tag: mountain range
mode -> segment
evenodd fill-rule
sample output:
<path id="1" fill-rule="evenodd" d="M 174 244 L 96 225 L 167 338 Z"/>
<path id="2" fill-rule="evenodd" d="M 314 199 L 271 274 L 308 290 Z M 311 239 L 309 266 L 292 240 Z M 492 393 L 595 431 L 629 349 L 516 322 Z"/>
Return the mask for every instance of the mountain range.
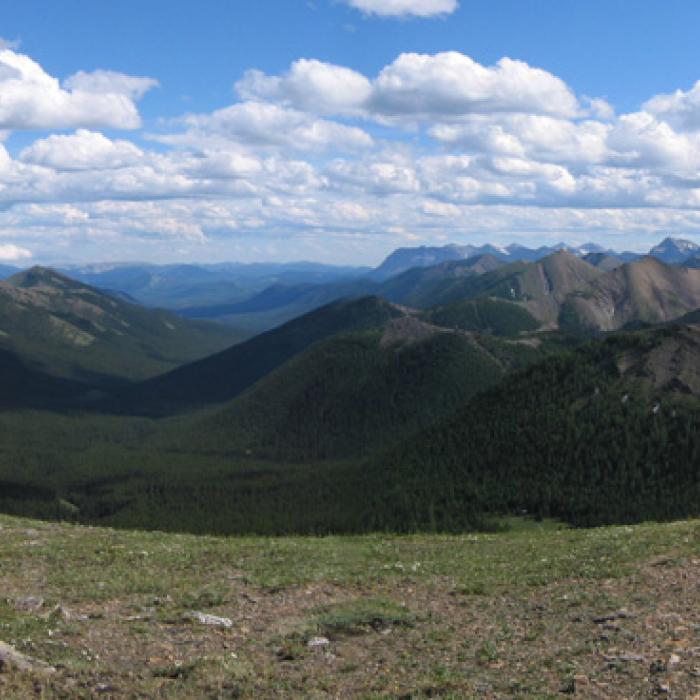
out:
<path id="1" fill-rule="evenodd" d="M 12 498 L 2 500 L 3 508 L 27 515 L 71 517 L 90 523 L 213 532 L 318 532 L 488 528 L 494 516 L 523 510 L 580 525 L 694 515 L 700 492 L 700 372 L 700 269 L 647 256 L 626 262 L 604 251 L 572 252 L 561 249 L 536 259 L 510 261 L 489 252 L 406 270 L 384 280 L 364 276 L 319 284 L 297 283 L 295 303 L 313 298 L 320 306 L 251 338 L 229 326 L 191 319 L 129 302 L 124 291 L 98 289 L 53 270 L 35 267 L 0 282 L 0 429 L 6 437 L 0 448 L 0 482 L 12 485 Z M 278 311 L 285 305 L 285 285 L 274 285 L 241 304 L 246 313 Z"/>
<path id="2" fill-rule="evenodd" d="M 66 266 L 57 270 L 65 275 L 106 292 L 124 301 L 168 309 L 188 318 L 223 322 L 235 327 L 241 335 L 251 336 L 278 326 L 309 311 L 341 298 L 377 294 L 399 300 L 399 294 L 393 294 L 388 284 L 400 274 L 419 268 L 435 268 L 444 263 L 457 263 L 478 258 L 503 263 L 538 261 L 560 250 L 566 250 L 601 269 L 608 270 L 644 256 L 636 253 L 613 251 L 593 243 L 575 246 L 562 244 L 532 248 L 518 244 L 506 246 L 484 245 L 402 248 L 393 252 L 376 269 L 325 265 L 316 263 L 244 264 L 235 263 L 158 265 L 134 263 L 112 263 Z M 649 251 L 649 255 L 668 263 L 697 267 L 700 250 L 696 243 L 677 238 L 667 238 Z M 0 268 L 0 279 L 11 276 L 21 270 L 3 264 Z"/>
<path id="3" fill-rule="evenodd" d="M 240 302 L 273 285 L 324 284 L 360 276 L 370 272 L 368 268 L 334 266 L 308 262 L 294 263 L 257 263 L 179 264 L 161 265 L 130 263 L 126 264 L 104 264 L 68 266 L 59 270 L 77 280 L 98 288 L 127 294 L 131 299 L 148 306 L 176 309 L 198 306 Z"/>
<path id="4" fill-rule="evenodd" d="M 644 255 L 627 252 L 618 253 L 593 244 L 574 247 L 565 244 L 549 247 L 529 248 L 515 244 L 504 248 L 491 245 L 479 246 L 457 246 L 405 248 L 396 250 L 380 265 L 368 274 L 322 284 L 306 282 L 299 284 L 276 284 L 243 301 L 182 309 L 178 312 L 190 318 L 219 320 L 249 331 L 265 330 L 336 299 L 367 294 L 376 294 L 400 303 L 431 305 L 449 298 L 448 286 L 452 286 L 457 297 L 461 294 L 459 278 L 474 266 L 474 271 L 491 271 L 504 264 L 537 262 L 563 250 L 604 271 L 609 271 L 626 263 L 640 260 Z M 700 249 L 695 243 L 681 239 L 668 238 L 650 250 L 649 255 L 667 263 L 676 264 L 687 261 L 689 266 L 698 264 L 694 256 Z M 442 289 L 443 299 L 429 291 L 430 279 Z M 454 278 L 450 284 L 444 281 L 450 277 Z"/>

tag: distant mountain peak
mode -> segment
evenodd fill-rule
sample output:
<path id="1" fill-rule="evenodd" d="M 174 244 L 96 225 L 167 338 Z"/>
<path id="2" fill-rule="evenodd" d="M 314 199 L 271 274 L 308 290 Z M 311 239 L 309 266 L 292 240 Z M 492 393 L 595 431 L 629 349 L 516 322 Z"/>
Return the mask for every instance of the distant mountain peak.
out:
<path id="1" fill-rule="evenodd" d="M 683 262 L 694 255 L 700 252 L 700 246 L 692 241 L 686 239 L 670 237 L 667 237 L 657 245 L 651 248 L 648 254 L 667 263 L 677 264 Z"/>
<path id="2" fill-rule="evenodd" d="M 656 247 L 658 248 L 667 246 L 672 245 L 678 248 L 685 249 L 700 249 L 700 245 L 697 244 L 690 240 L 677 237 L 668 236 L 661 241 Z"/>

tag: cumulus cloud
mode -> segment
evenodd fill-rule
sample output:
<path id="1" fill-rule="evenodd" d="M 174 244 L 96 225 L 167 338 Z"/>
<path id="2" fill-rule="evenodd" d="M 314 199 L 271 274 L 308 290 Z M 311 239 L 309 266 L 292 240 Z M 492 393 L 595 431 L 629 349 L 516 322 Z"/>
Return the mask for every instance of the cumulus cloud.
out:
<path id="1" fill-rule="evenodd" d="M 542 69 L 532 67 L 522 61 L 504 58 L 494 66 L 483 66 L 465 54 L 453 51 L 435 54 L 403 53 L 383 69 L 373 81 L 352 69 L 307 59 L 295 62 L 287 73 L 280 76 L 269 76 L 259 71 L 249 71 L 236 86 L 240 95 L 246 99 L 273 102 L 316 114 L 359 115 L 413 120 L 458 119 L 474 114 L 515 113 L 550 115 L 568 118 L 578 114 L 580 107 L 574 93 L 561 79 Z"/>
<path id="2" fill-rule="evenodd" d="M 613 127 L 609 124 L 592 120 L 576 121 L 537 115 L 513 114 L 509 115 L 476 115 L 459 123 L 437 124 L 428 131 L 431 136 L 450 148 L 497 155 L 526 156 L 547 162 L 588 164 L 604 162 L 608 155 L 609 149 L 607 141 Z"/>
<path id="3" fill-rule="evenodd" d="M 374 139 L 360 128 L 322 119 L 311 119 L 302 112 L 263 102 L 246 101 L 208 114 L 189 115 L 182 121 L 194 131 L 186 135 L 185 140 L 179 139 L 182 144 L 188 139 L 192 143 L 206 141 L 207 135 L 213 134 L 254 146 L 267 147 L 271 146 L 286 147 L 296 150 L 353 149 L 361 149 L 371 147 Z"/>
<path id="4" fill-rule="evenodd" d="M 139 100 L 145 93 L 159 85 L 158 81 L 152 78 L 146 77 L 130 76 L 122 73 L 104 70 L 97 70 L 92 72 L 79 71 L 65 80 L 64 87 L 74 91 L 81 91 L 89 93 L 101 93 L 125 95 L 132 100 Z"/>
<path id="5" fill-rule="evenodd" d="M 475 113 L 514 112 L 574 117 L 578 109 L 576 97 L 564 81 L 544 70 L 532 67 L 524 62 L 503 57 L 494 67 L 487 67 L 458 52 L 446 52 L 433 55 L 409 53 L 400 55 L 394 62 L 382 70 L 375 82 L 372 103 L 373 110 L 384 115 L 415 115 L 429 118 L 454 117 Z"/>
<path id="6" fill-rule="evenodd" d="M 25 248 L 9 243 L 11 244 L 0 244 L 0 260 L 7 262 L 14 262 L 32 258 L 32 252 Z"/>
<path id="7" fill-rule="evenodd" d="M 387 17 L 415 16 L 424 18 L 450 14 L 458 9 L 458 0 L 346 0 L 347 4 L 365 13 Z"/>
<path id="8" fill-rule="evenodd" d="M 425 215 L 446 218 L 454 218 L 460 216 L 461 210 L 456 205 L 431 199 L 426 199 L 422 205 L 422 210 Z"/>
<path id="9" fill-rule="evenodd" d="M 159 147 L 101 134 L 101 127 L 139 124 L 135 102 L 157 83 L 153 80 L 108 71 L 78 72 L 61 84 L 25 55 L 0 49 L 0 231 L 5 240 L 20 241 L 30 252 L 78 241 L 82 251 L 98 250 L 101 240 L 109 251 L 127 241 L 129 250 L 146 252 L 151 244 L 169 252 L 173 239 L 187 246 L 215 246 L 218 241 L 267 239 L 324 242 L 329 236 L 366 242 L 381 234 L 388 240 L 449 240 L 464 235 L 550 236 L 635 231 L 647 236 L 656 230 L 700 233 L 700 122 L 695 121 L 700 88 L 653 97 L 636 112 L 618 115 L 606 101 L 579 97 L 562 80 L 547 71 L 507 57 L 487 67 L 460 53 L 401 54 L 375 76 L 305 57 L 277 76 L 249 70 L 236 85 L 237 99 L 227 107 L 159 123 L 157 134 L 145 135 Z M 43 134 L 17 154 L 9 128 L 71 129 L 71 132 Z"/>
<path id="10" fill-rule="evenodd" d="M 20 153 L 20 160 L 29 163 L 46 166 L 59 170 L 80 170 L 114 168 L 119 168 L 139 162 L 144 154 L 140 149 L 130 142 L 123 140 L 114 141 L 97 132 L 79 128 L 73 135 L 53 135 L 36 141 Z"/>
<path id="11" fill-rule="evenodd" d="M 79 127 L 132 129 L 140 126 L 140 118 L 132 97 L 122 92 L 97 92 L 80 89 L 64 89 L 57 79 L 47 74 L 40 65 L 27 56 L 6 48 L 0 51 L 0 129 L 58 129 Z"/>
<path id="12" fill-rule="evenodd" d="M 281 76 L 269 76 L 258 70 L 247 71 L 242 80 L 236 83 L 236 91 L 246 100 L 267 100 L 281 103 L 307 111 L 324 114 L 350 114 L 357 113 L 369 99 L 372 89 L 370 81 L 363 75 L 351 69 L 315 60 L 302 59 L 293 63 L 289 71 Z"/>
<path id="13" fill-rule="evenodd" d="M 377 195 L 406 194 L 419 192 L 421 187 L 413 164 L 410 159 L 388 153 L 374 156 L 360 161 L 356 160 L 337 159 L 328 166 L 325 172 L 331 183 L 338 189 L 354 189 Z"/>
<path id="14" fill-rule="evenodd" d="M 673 93 L 659 95 L 646 102 L 643 109 L 679 129 L 695 131 L 700 129 L 700 80 L 689 91 L 678 90 Z"/>

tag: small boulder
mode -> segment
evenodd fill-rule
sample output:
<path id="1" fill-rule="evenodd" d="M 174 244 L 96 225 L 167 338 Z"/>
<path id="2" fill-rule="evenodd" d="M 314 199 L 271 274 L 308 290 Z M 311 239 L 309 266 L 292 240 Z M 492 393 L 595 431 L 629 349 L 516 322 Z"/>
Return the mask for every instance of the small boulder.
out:
<path id="1" fill-rule="evenodd" d="M 57 670 L 47 663 L 22 654 L 11 646 L 3 642 L 0 642 L 0 673 L 12 669 L 16 669 L 20 671 L 26 671 L 44 674 L 51 674 Z"/>
<path id="2" fill-rule="evenodd" d="M 312 637 L 307 641 L 307 646 L 311 648 L 318 648 L 327 646 L 330 644 L 330 640 L 325 637 Z"/>
<path id="3" fill-rule="evenodd" d="M 194 621 L 204 625 L 222 628 L 229 628 L 233 627 L 233 621 L 229 618 L 217 616 L 196 611 L 194 611 L 185 613 L 184 617 L 185 619 Z"/>
<path id="4" fill-rule="evenodd" d="M 37 612 L 43 608 L 45 600 L 41 597 L 35 596 L 21 596 L 23 597 L 18 597 L 12 600 L 12 604 L 15 610 L 25 612 Z"/>

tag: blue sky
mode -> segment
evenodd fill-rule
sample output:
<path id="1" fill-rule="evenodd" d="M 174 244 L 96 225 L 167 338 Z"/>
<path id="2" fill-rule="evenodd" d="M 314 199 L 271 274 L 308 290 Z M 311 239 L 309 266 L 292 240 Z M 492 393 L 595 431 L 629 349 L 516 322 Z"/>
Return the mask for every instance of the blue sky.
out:
<path id="1" fill-rule="evenodd" d="M 511 242 L 594 241 L 641 250 L 666 233 L 698 240 L 700 233 L 700 98 L 697 29 L 700 24 L 700 5 L 691 1 L 554 0 L 285 0 L 246 2 L 161 0 L 108 2 L 25 0 L 3 11 L 0 63 L 0 258 L 16 261 L 290 259 L 374 263 L 395 246 L 477 241 Z"/>

